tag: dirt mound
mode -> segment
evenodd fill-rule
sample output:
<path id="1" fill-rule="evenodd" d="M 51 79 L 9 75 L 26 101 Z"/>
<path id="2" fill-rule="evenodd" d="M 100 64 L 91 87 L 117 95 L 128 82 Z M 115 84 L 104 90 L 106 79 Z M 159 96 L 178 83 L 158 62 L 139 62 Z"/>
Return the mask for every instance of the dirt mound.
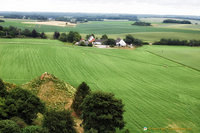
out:
<path id="1" fill-rule="evenodd" d="M 70 85 L 59 79 L 53 75 L 46 72 L 37 78 L 22 86 L 25 88 L 31 91 L 36 95 L 43 101 L 46 103 L 47 108 L 49 108 L 59 110 L 68 109 L 70 108 L 72 103 L 72 99 L 74 95 L 76 89 L 74 88 Z"/>

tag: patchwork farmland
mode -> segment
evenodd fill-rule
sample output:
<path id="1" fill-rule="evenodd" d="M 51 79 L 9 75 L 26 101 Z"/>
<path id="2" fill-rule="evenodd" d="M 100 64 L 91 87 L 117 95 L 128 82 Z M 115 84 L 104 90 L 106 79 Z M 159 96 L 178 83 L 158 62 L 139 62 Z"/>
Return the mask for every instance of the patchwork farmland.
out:
<path id="1" fill-rule="evenodd" d="M 145 46 L 132 50 L 108 49 L 102 49 L 82 47 L 67 45 L 59 41 L 53 40 L 29 39 L 0 39 L 0 77 L 5 81 L 21 85 L 39 76 L 44 72 L 48 72 L 76 87 L 84 80 L 90 86 L 92 90 L 101 90 L 114 93 L 117 97 L 122 99 L 125 106 L 125 121 L 127 122 L 126 126 L 131 132 L 142 132 L 144 127 L 153 128 L 165 128 L 169 127 L 174 128 L 180 128 L 184 127 L 190 129 L 184 132 L 191 132 L 196 133 L 200 131 L 200 111 L 199 106 L 200 100 L 199 95 L 200 81 L 199 83 L 200 75 L 200 48 L 198 47 L 151 46 Z M 183 34 L 198 33 L 198 35 L 200 31 L 190 30 L 186 29 L 182 30 L 172 29 L 163 29 L 171 32 L 178 31 L 184 31 Z M 88 33 L 92 31 L 98 31 L 98 33 L 104 33 L 102 31 L 91 29 L 93 25 L 92 24 L 85 30 L 84 28 L 78 30 Z M 41 30 L 45 29 L 51 32 L 56 29 L 53 28 L 55 27 L 41 26 Z M 113 33 L 119 30 L 106 32 L 104 28 L 104 32 L 109 33 Z M 104 22 L 107 23 L 112 23 L 114 27 L 117 26 L 111 22 Z M 87 24 L 83 24 L 82 27 L 87 26 Z M 148 29 L 152 31 L 156 29 Z M 96 24 L 99 22 L 93 22 Z"/>

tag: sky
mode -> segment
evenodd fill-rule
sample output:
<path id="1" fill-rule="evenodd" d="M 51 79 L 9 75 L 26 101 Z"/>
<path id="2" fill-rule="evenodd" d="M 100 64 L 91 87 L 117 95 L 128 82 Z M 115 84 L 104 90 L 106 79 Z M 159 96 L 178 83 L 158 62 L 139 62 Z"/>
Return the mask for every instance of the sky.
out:
<path id="1" fill-rule="evenodd" d="M 31 11 L 38 12 L 73 12 L 94 13 L 118 13 L 139 14 L 149 14 L 170 15 L 191 15 L 200 16 L 200 0 L 1 0 L 0 3 L 0 11 L 24 11 L 33 12 Z"/>

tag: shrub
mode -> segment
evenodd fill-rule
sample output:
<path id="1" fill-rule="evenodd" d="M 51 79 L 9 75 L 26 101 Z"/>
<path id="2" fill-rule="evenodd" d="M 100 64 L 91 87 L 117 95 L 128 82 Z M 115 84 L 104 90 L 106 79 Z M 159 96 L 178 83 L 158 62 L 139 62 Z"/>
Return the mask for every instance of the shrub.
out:
<path id="1" fill-rule="evenodd" d="M 2 80 L 1 78 L 0 80 L 0 97 L 5 97 L 7 94 L 6 88 L 3 81 Z"/>
<path id="2" fill-rule="evenodd" d="M 15 122 L 16 122 L 17 125 L 21 128 L 23 128 L 27 126 L 27 125 L 24 121 L 24 120 L 18 117 L 13 117 L 9 119 Z"/>
<path id="3" fill-rule="evenodd" d="M 59 38 L 60 41 L 67 42 L 68 40 L 67 41 L 68 38 L 66 33 L 62 33 Z"/>
<path id="4" fill-rule="evenodd" d="M 114 133 L 116 130 L 116 128 L 122 129 L 124 127 L 125 123 L 123 119 L 124 108 L 123 110 L 124 105 L 123 105 L 121 100 L 115 98 L 114 96 L 115 95 L 111 93 L 95 92 L 93 93 L 92 93 L 86 97 L 81 105 L 82 110 L 82 114 L 81 117 L 83 120 L 83 124 L 85 131 L 87 131 L 93 128 L 94 129 L 101 133 L 107 133 L 111 132 Z"/>
<path id="5" fill-rule="evenodd" d="M 48 130 L 39 126 L 29 126 L 25 127 L 24 130 L 23 128 L 21 133 L 48 133 Z"/>
<path id="6" fill-rule="evenodd" d="M 10 120 L 1 120 L 0 123 L 0 133 L 20 133 L 20 128 L 14 121 Z"/>
<path id="7" fill-rule="evenodd" d="M 81 110 L 80 105 L 81 105 L 85 97 L 90 93 L 90 89 L 88 85 L 84 82 L 82 82 L 77 89 L 77 90 L 75 94 L 73 102 L 72 107 L 78 116 L 79 114 L 80 116 Z"/>
<path id="8" fill-rule="evenodd" d="M 26 123 L 30 124 L 33 120 L 34 119 L 37 117 L 37 113 L 44 113 L 45 109 L 45 107 L 44 103 L 42 103 L 38 97 L 34 95 L 29 91 L 19 88 L 15 88 L 17 89 L 13 89 L 9 94 L 6 99 L 6 101 L 5 103 L 9 111 L 8 112 L 9 116 L 12 117 L 17 116 L 23 119 Z"/>
<path id="9" fill-rule="evenodd" d="M 57 112 L 53 110 L 50 111 L 45 113 L 43 123 L 43 127 L 48 129 L 49 131 L 49 133 L 76 133 L 75 128 L 74 129 L 75 124 L 70 112 L 68 111 L 59 111 Z"/>

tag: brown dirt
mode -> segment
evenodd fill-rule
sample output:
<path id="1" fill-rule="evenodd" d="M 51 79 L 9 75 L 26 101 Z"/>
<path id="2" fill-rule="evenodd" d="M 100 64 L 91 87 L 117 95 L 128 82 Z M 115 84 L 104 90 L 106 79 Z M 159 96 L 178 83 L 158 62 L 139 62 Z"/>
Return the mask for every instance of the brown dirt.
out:
<path id="1" fill-rule="evenodd" d="M 75 26 L 77 25 L 69 22 L 57 21 L 45 21 L 43 22 L 23 22 L 21 23 L 29 24 L 33 24 L 44 25 L 57 26 L 63 27 L 70 26 Z M 67 24 L 66 25 L 66 23 L 67 23 Z"/>

